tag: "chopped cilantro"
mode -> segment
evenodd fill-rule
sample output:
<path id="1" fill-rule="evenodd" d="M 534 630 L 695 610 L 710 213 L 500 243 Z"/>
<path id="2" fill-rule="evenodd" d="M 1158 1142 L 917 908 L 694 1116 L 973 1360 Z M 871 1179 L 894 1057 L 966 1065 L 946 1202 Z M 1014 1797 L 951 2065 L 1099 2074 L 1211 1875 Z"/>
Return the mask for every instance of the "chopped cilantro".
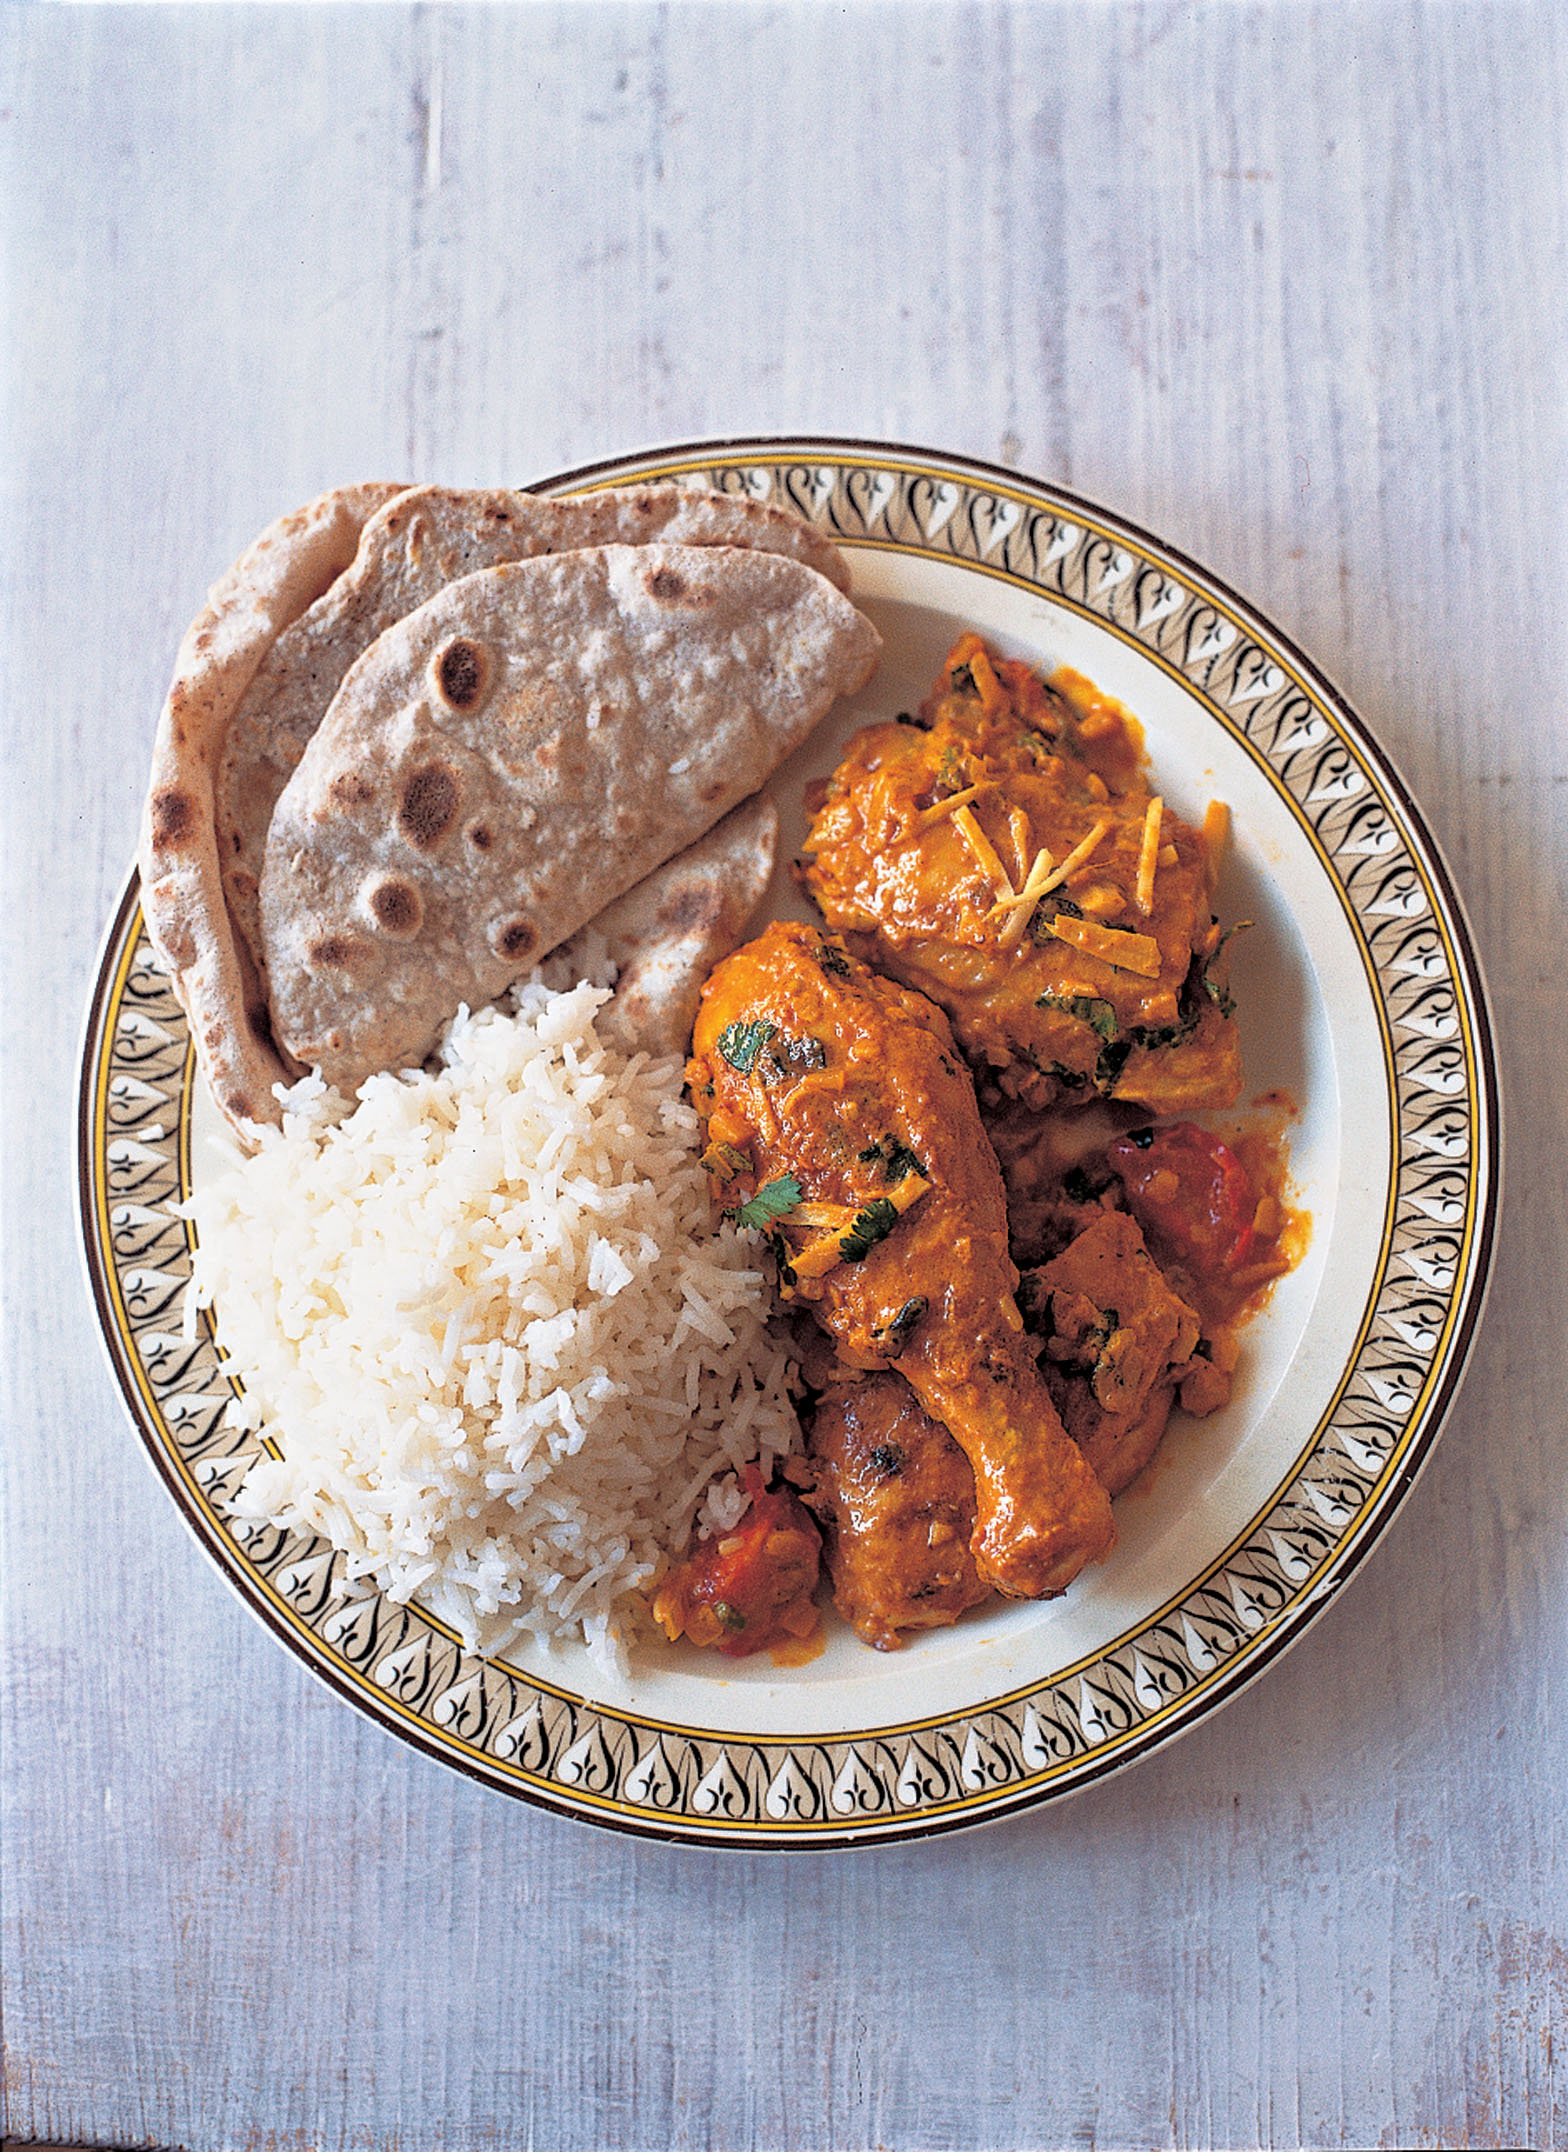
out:
<path id="1" fill-rule="evenodd" d="M 1119 1028 L 1114 1006 L 1102 998 L 1086 996 L 1062 996 L 1047 990 L 1037 997 L 1037 1006 L 1058 1009 L 1088 1024 L 1103 1041 L 1110 1042 L 1118 1037 Z"/>
<path id="2" fill-rule="evenodd" d="M 1223 933 L 1202 969 L 1200 977 L 1203 990 L 1218 1008 L 1222 1017 L 1229 1018 L 1235 1013 L 1236 1003 L 1227 986 L 1219 984 L 1211 977 L 1211 972 L 1232 936 L 1252 927 L 1253 921 L 1239 921 Z"/>
<path id="3" fill-rule="evenodd" d="M 759 1229 L 772 1220 L 783 1216 L 800 1204 L 803 1194 L 800 1182 L 793 1176 L 786 1176 L 766 1183 L 746 1202 L 725 1214 L 746 1229 Z"/>
<path id="4" fill-rule="evenodd" d="M 900 1214 L 888 1199 L 879 1197 L 873 1199 L 856 1214 L 849 1229 L 840 1239 L 839 1245 L 841 1258 L 847 1262 L 860 1262 L 873 1246 L 887 1237 L 897 1223 Z"/>
<path id="5" fill-rule="evenodd" d="M 877 1143 L 862 1150 L 857 1154 L 860 1162 L 870 1164 L 879 1162 L 883 1165 L 885 1178 L 889 1185 L 896 1185 L 912 1172 L 922 1178 L 926 1178 L 924 1165 L 915 1152 L 894 1135 L 886 1133 Z"/>
<path id="6" fill-rule="evenodd" d="M 950 796 L 954 793 L 968 789 L 972 780 L 961 746 L 951 741 L 944 746 L 935 783 L 942 788 L 941 796 Z"/>
<path id="7" fill-rule="evenodd" d="M 1109 1094 L 1122 1072 L 1136 1042 L 1132 1037 L 1111 1040 L 1102 1046 L 1097 1057 L 1094 1078 L 1096 1087 L 1104 1094 Z"/>
<path id="8" fill-rule="evenodd" d="M 758 1019 L 750 1022 L 733 1022 L 721 1032 L 717 1043 L 720 1054 L 738 1073 L 750 1073 L 761 1050 L 775 1034 L 777 1026 L 767 1019 Z"/>

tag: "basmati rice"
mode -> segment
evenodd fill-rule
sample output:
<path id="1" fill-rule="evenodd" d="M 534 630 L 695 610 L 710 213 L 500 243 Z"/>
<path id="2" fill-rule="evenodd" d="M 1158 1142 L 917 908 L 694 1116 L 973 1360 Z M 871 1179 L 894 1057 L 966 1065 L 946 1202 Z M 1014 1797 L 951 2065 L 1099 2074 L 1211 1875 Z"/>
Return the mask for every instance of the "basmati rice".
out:
<path id="1" fill-rule="evenodd" d="M 193 1305 L 214 1308 L 220 1343 L 245 1391 L 228 1409 L 231 1425 L 259 1431 L 278 1454 L 257 1459 L 232 1503 L 236 1514 L 324 1536 L 396 1602 L 412 1596 L 473 1648 L 497 1653 L 529 1634 L 547 1645 L 580 1637 L 606 1668 L 622 1667 L 637 1596 L 698 1521 L 728 1529 L 745 1507 L 736 1472 L 799 1447 L 788 1352 L 769 1326 L 771 1294 L 751 1241 L 712 1216 L 693 1110 L 679 1097 L 680 1064 L 625 1056 L 597 1041 L 593 1016 L 608 994 L 588 983 L 559 993 L 534 980 L 515 991 L 516 1011 L 459 1012 L 433 1071 L 371 1078 L 353 1107 L 310 1077 L 287 1094 L 284 1126 L 205 1183 L 187 1207 L 196 1228 Z"/>

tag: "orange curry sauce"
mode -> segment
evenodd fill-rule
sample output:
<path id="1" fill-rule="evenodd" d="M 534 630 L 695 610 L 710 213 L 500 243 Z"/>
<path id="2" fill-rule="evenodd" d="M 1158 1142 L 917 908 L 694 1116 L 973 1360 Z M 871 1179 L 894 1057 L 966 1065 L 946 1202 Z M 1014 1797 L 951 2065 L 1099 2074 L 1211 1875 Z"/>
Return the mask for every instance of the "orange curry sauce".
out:
<path id="1" fill-rule="evenodd" d="M 1210 910 L 1229 814 L 1216 803 L 1197 829 L 1182 824 L 1153 796 L 1141 725 L 1124 706 L 1066 667 L 1049 679 L 963 635 L 918 717 L 858 734 L 833 778 L 807 793 L 814 826 L 797 877 L 861 960 L 935 999 L 959 1032 L 1006 1184 L 1009 1235 L 1027 1306 L 1031 1267 L 1047 1266 L 1106 1209 L 1130 1213 L 1161 1279 L 1202 1329 L 1195 1355 L 1166 1382 L 1199 1417 L 1227 1401 L 1244 1327 L 1305 1252 L 1312 1224 L 1289 1182 L 1288 1133 L 1298 1109 L 1281 1091 L 1265 1094 L 1238 1116 L 1241 1066 L 1223 959 L 1227 939 Z M 747 1469 L 752 1506 L 732 1533 L 695 1544 L 659 1585 L 652 1605 L 664 1632 L 737 1657 L 767 1649 L 779 1666 L 804 1664 L 824 1647 L 816 1606 L 815 1526 L 793 1491 Z M 709 1157 L 729 1150 L 714 1202 L 731 1203 L 743 1132 L 711 1114 Z M 819 1510 L 810 1456 L 784 1468 Z M 867 1640 L 894 1649 L 900 1638 L 855 1623 Z M 1037 885 L 1050 900 L 1031 912 Z"/>

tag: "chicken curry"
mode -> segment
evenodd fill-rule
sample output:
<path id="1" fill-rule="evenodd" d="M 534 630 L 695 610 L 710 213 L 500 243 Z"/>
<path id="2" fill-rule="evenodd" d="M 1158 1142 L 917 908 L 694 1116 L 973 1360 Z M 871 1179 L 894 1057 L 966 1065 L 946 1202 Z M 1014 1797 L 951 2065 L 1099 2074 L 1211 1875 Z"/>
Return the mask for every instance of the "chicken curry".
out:
<path id="1" fill-rule="evenodd" d="M 802 884 L 847 945 L 870 964 L 931 997 L 948 1015 L 966 1055 L 1003 1091 L 1039 1111 L 1065 1098 L 1102 1095 L 1166 1113 L 1231 1107 L 1241 1092 L 1241 1062 L 1233 1013 L 1215 967 L 1224 942 L 1210 909 L 1214 856 L 1204 833 L 1181 822 L 1147 786 L 1135 720 L 1074 673 L 1058 673 L 1048 685 L 1023 662 L 995 657 L 971 634 L 960 639 L 918 717 L 861 731 L 823 793 L 808 834 Z"/>
<path id="2" fill-rule="evenodd" d="M 1056 1595 L 1115 1543 L 1112 1504 L 1152 1459 L 1175 1406 L 1200 1417 L 1228 1401 L 1240 1327 L 1296 1253 L 1302 1222 L 1284 1200 L 1283 1142 L 1239 1152 L 1184 1116 L 1236 1102 L 1241 1060 L 1212 896 L 1221 817 L 1190 829 L 1148 789 L 1136 721 L 1074 674 L 1040 677 L 963 636 L 917 719 L 865 730 L 816 801 L 801 878 L 828 927 L 781 921 L 719 965 L 706 986 L 687 1072 L 717 1202 L 771 1244 L 783 1301 L 817 1333 L 803 1348 L 808 1453 L 788 1466 L 795 1488 L 749 1486 L 753 1507 L 733 1532 L 699 1541 L 653 1595 L 663 1632 L 735 1654 L 797 1645 L 813 1626 L 819 1532 L 838 1611 L 867 1644 L 895 1649 L 909 1632 L 951 1623 L 995 1593 L 1033 1599 Z"/>

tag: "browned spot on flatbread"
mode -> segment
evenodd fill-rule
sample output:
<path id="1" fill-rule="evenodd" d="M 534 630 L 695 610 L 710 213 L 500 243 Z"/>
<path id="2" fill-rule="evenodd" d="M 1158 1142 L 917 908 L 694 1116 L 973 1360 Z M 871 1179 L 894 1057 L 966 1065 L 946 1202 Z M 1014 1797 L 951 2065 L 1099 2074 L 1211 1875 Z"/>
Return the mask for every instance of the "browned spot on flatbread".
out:
<path id="1" fill-rule="evenodd" d="M 491 946 L 504 961 L 524 963 L 538 945 L 538 932 L 532 922 L 522 916 L 498 923 L 491 933 Z"/>
<path id="2" fill-rule="evenodd" d="M 466 833 L 469 842 L 479 851 L 487 851 L 492 845 L 494 841 L 493 833 L 488 826 L 482 823 L 475 823 L 469 827 Z"/>
<path id="3" fill-rule="evenodd" d="M 189 920 L 178 916 L 172 920 L 165 921 L 162 931 L 162 940 L 165 953 L 177 970 L 185 970 L 196 962 L 196 944 Z"/>
<path id="4" fill-rule="evenodd" d="M 389 933 L 401 936 L 417 932 L 422 920 L 422 901 L 418 890 L 410 883 L 395 877 L 388 877 L 371 887 L 367 900 L 369 910 L 379 926 Z"/>
<path id="5" fill-rule="evenodd" d="M 253 1121 L 259 1118 L 247 1093 L 237 1088 L 230 1088 L 225 1091 L 221 1103 L 225 1112 L 234 1119 Z"/>
<path id="6" fill-rule="evenodd" d="M 671 569 L 660 567 L 644 577 L 644 586 L 650 596 L 659 601 L 674 603 L 686 596 L 686 585 L 682 577 Z"/>
<path id="7" fill-rule="evenodd" d="M 193 832 L 196 819 L 195 805 L 188 793 L 176 787 L 161 789 L 152 795 L 149 806 L 151 840 L 155 849 L 161 850 L 178 843 Z"/>
<path id="8" fill-rule="evenodd" d="M 358 944 L 354 937 L 339 934 L 326 934 L 307 946 L 306 959 L 312 968 L 349 967 L 357 951 Z"/>
<path id="9" fill-rule="evenodd" d="M 491 668 L 488 654 L 482 645 L 466 637 L 455 637 L 436 656 L 433 669 L 438 693 L 449 708 L 462 712 L 473 710 L 482 699 L 487 687 Z"/>
<path id="10" fill-rule="evenodd" d="M 674 935 L 704 933 L 721 925 L 726 909 L 724 894 L 710 883 L 699 882 L 683 885 L 660 910 L 659 919 Z"/>
<path id="11" fill-rule="evenodd" d="M 368 803 L 375 796 L 375 788 L 359 771 L 341 770 L 332 777 L 327 787 L 328 795 L 334 805 L 346 809 Z"/>
<path id="12" fill-rule="evenodd" d="M 413 772 L 406 781 L 397 817 L 399 827 L 406 840 L 417 849 L 426 850 L 434 846 L 451 826 L 457 815 L 460 802 L 460 786 L 456 772 L 442 764 L 431 764 Z"/>

